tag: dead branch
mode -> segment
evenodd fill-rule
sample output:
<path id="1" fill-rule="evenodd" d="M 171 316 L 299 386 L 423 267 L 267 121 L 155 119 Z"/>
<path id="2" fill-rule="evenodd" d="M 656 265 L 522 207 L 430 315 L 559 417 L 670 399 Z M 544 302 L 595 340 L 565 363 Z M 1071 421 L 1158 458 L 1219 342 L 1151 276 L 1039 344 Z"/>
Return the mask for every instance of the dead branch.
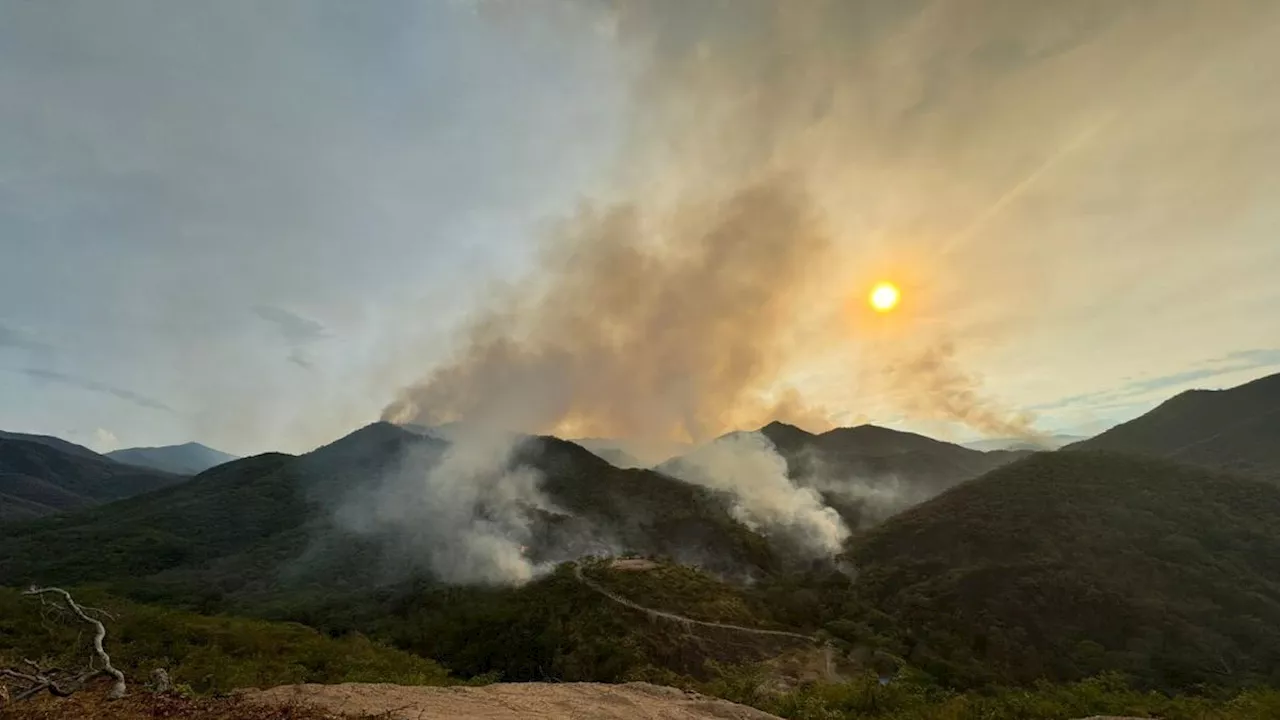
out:
<path id="1" fill-rule="evenodd" d="M 48 596 L 59 596 L 66 609 L 86 623 L 94 627 L 93 651 L 88 670 L 72 677 L 70 672 L 57 668 L 43 668 L 33 660 L 23 659 L 22 663 L 30 668 L 31 672 L 22 672 L 12 669 L 0 669 L 0 676 L 21 680 L 28 686 L 12 698 L 14 702 L 36 695 L 45 690 L 57 696 L 67 696 L 75 692 L 91 679 L 99 675 L 108 675 L 115 681 L 108 695 L 109 700 L 123 698 L 126 692 L 125 675 L 113 665 L 103 643 L 107 633 L 105 625 L 90 613 L 110 618 L 109 614 L 97 609 L 83 606 L 76 602 L 68 591 L 55 587 L 42 588 L 33 586 L 22 594 L 40 598 L 42 606 L 53 606 L 62 611 L 62 606 L 49 603 Z M 95 667 L 93 657 L 101 662 L 102 668 Z"/>

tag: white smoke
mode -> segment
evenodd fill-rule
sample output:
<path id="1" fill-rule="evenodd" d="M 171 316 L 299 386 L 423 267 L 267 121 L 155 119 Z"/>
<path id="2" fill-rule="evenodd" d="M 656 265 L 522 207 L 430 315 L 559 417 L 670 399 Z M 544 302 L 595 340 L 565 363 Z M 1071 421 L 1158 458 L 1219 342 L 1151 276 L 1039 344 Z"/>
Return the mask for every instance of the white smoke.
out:
<path id="1" fill-rule="evenodd" d="M 732 511 L 735 518 L 754 530 L 766 534 L 780 532 L 817 556 L 830 556 L 838 553 L 850 533 L 839 514 L 825 505 L 818 490 L 797 486 L 788 476 L 786 463 L 768 438 L 757 432 L 728 434 L 679 459 L 674 470 L 682 479 L 730 494 L 735 502 Z"/>
<path id="2" fill-rule="evenodd" d="M 452 432 L 452 443 L 440 455 L 422 448 L 411 450 L 398 467 L 383 475 L 376 487 L 358 490 L 342 504 L 336 514 L 339 525 L 348 531 L 385 540 L 387 546 L 403 550 L 393 554 L 424 566 L 440 579 L 450 583 L 521 584 L 533 578 L 541 570 L 526 557 L 525 547 L 531 540 L 529 509 L 550 509 L 550 505 L 539 489 L 540 475 L 527 467 L 511 469 L 511 458 L 521 439 L 511 433 L 471 426 L 467 432 Z"/>
<path id="3" fill-rule="evenodd" d="M 851 470 L 847 464 L 832 463 L 825 454 L 813 448 L 807 448 L 800 453 L 798 464 L 805 468 L 803 476 L 796 479 L 803 485 L 818 492 L 834 505 L 852 511 L 854 530 L 863 530 L 878 524 L 901 511 L 929 500 L 942 492 L 946 487 L 935 484 L 904 481 L 895 473 L 874 473 Z"/>

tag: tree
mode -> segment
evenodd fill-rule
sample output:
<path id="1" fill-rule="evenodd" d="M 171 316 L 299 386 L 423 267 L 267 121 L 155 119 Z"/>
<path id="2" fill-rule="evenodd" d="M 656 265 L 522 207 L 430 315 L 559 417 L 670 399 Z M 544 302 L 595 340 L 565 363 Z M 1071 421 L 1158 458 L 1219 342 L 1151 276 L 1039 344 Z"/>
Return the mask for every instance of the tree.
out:
<path id="1" fill-rule="evenodd" d="M 114 680 L 107 699 L 121 699 L 126 693 L 126 682 L 124 674 L 113 665 L 110 657 L 103 647 L 107 631 L 105 625 L 93 615 L 112 617 L 104 611 L 80 605 L 67 591 L 56 587 L 41 588 L 33 586 L 22 594 L 26 596 L 38 597 L 43 605 L 56 613 L 70 613 L 80 620 L 94 627 L 95 632 L 92 642 L 93 652 L 90 656 L 87 667 L 75 670 L 44 666 L 30 659 L 23 659 L 22 664 L 26 671 L 10 668 L 0 668 L 0 676 L 18 681 L 22 686 L 11 696 L 11 702 L 18 702 L 34 696 L 46 690 L 55 696 L 66 697 L 73 694 L 94 678 L 106 675 Z M 61 602 L 48 600 L 50 596 L 56 596 Z"/>

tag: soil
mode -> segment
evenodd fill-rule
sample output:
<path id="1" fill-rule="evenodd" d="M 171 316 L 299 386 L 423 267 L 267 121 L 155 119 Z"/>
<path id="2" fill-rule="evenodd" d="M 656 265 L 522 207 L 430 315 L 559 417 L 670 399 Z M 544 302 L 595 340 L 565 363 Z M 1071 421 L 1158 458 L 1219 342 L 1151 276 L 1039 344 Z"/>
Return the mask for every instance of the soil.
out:
<path id="1" fill-rule="evenodd" d="M 335 685 L 297 685 L 247 691 L 241 696 L 246 702 L 280 706 L 302 705 L 337 714 L 380 717 L 389 720 L 517 720 L 596 720 L 777 720 L 776 716 L 748 707 L 672 688 L 640 683 L 616 685 L 593 683 L 516 683 L 471 687 L 415 687 L 386 684 L 347 683 Z"/>

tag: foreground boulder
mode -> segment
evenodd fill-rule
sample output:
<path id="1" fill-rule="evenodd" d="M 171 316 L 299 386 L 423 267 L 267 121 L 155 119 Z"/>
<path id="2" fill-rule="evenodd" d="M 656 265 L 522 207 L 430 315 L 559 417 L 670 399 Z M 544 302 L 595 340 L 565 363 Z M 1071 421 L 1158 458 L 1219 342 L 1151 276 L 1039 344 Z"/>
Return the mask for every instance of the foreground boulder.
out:
<path id="1" fill-rule="evenodd" d="M 475 687 L 419 687 L 388 684 L 347 683 L 335 685 L 306 684 L 247 691 L 242 696 L 246 702 L 277 706 L 302 705 L 341 715 L 370 716 L 392 720 L 517 720 L 555 720 L 587 717 L 604 720 L 777 720 L 776 716 L 749 707 L 672 688 L 643 683 L 614 685 L 595 683 L 504 683 Z"/>

